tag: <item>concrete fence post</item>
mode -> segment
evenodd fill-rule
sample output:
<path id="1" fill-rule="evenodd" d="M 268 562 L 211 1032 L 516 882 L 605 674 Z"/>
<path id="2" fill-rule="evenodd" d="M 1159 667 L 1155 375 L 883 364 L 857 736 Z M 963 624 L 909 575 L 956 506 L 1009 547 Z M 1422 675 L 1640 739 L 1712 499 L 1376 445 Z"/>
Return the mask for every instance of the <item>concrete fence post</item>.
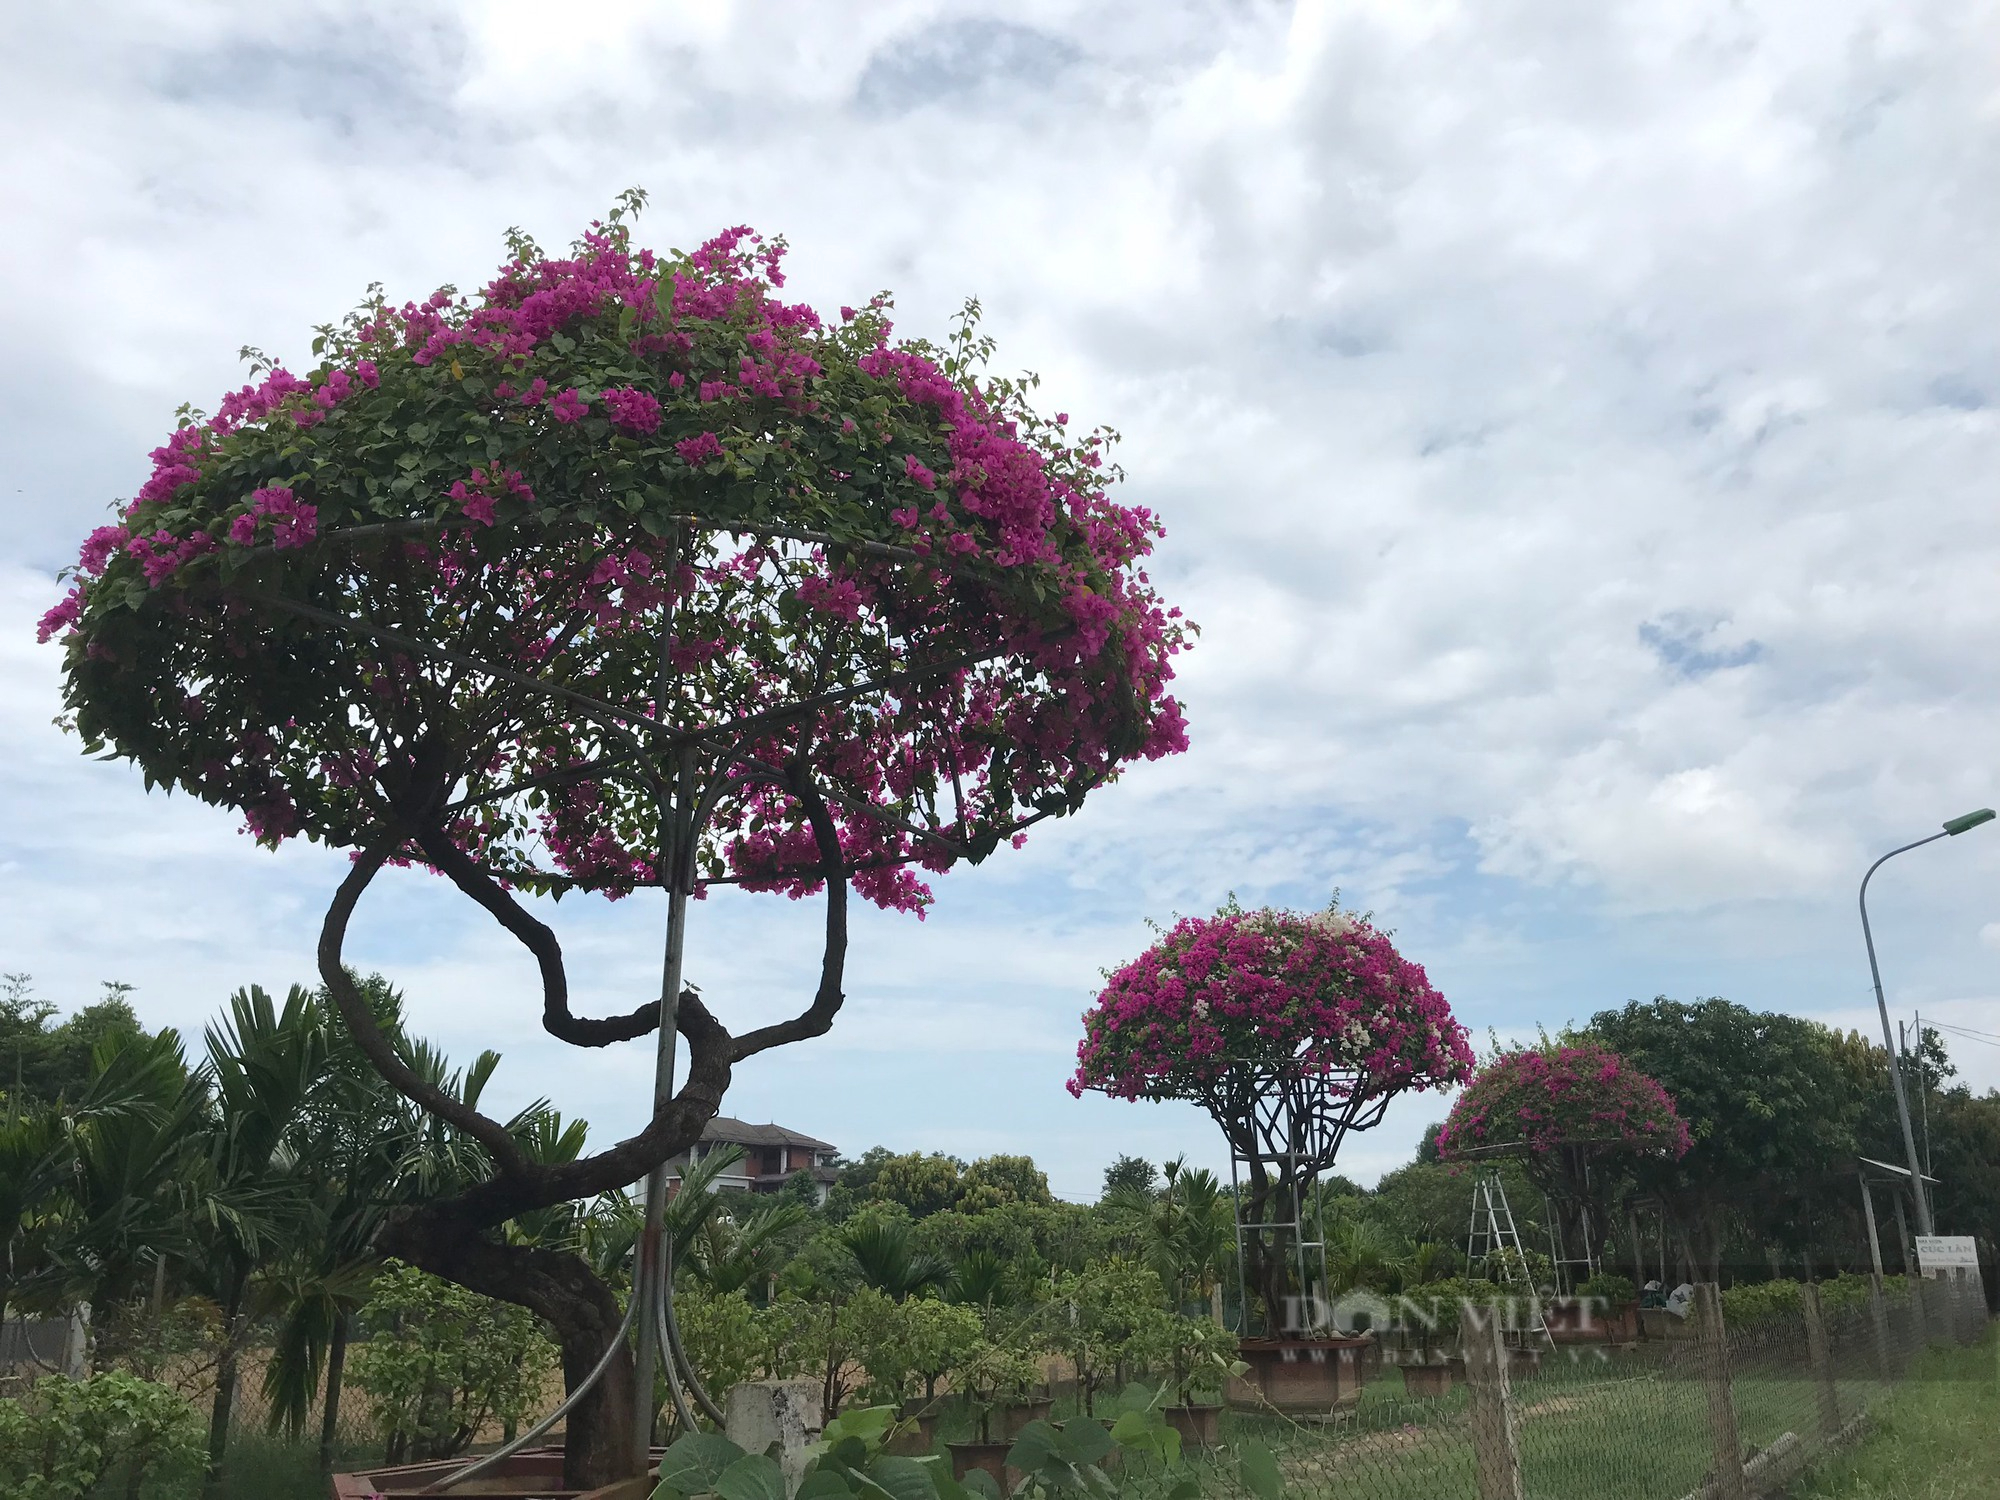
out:
<path id="1" fill-rule="evenodd" d="M 1842 1427 L 1830 1346 L 1825 1327 L 1818 1285 L 1808 1282 L 1801 1289 L 1808 1348 L 1816 1390 L 1819 1424 L 1823 1438 L 1829 1443 L 1836 1441 Z"/>
<path id="2" fill-rule="evenodd" d="M 70 1379 L 79 1381 L 87 1378 L 91 1307 L 87 1302 L 77 1304 L 67 1315 L 64 1322 L 64 1344 L 62 1356 L 62 1373 Z"/>
<path id="3" fill-rule="evenodd" d="M 1524 1500 L 1521 1464 L 1507 1369 L 1508 1353 L 1504 1345 L 1500 1317 L 1490 1309 L 1475 1310 L 1469 1307 L 1464 1312 L 1462 1335 L 1468 1387 L 1469 1421 L 1474 1452 L 1479 1500 Z"/>
<path id="4" fill-rule="evenodd" d="M 797 1494 L 808 1458 L 807 1449 L 821 1432 L 821 1393 L 817 1382 L 807 1377 L 797 1379 L 747 1382 L 729 1388 L 725 1401 L 725 1436 L 748 1453 L 773 1453 L 779 1463 L 787 1496 Z"/>
<path id="5" fill-rule="evenodd" d="M 1715 1461 L 1715 1495 L 1720 1500 L 1749 1500 L 1743 1467 L 1741 1440 L 1731 1391 L 1727 1340 L 1717 1285 L 1709 1281 L 1693 1286 L 1701 1370 L 1706 1393 L 1710 1429 Z"/>

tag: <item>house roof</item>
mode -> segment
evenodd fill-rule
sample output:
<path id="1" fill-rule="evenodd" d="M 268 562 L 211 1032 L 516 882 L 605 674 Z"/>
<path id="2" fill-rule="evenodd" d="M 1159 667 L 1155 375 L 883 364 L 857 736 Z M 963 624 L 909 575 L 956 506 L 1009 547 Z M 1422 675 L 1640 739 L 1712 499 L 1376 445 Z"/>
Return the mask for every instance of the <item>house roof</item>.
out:
<path id="1" fill-rule="evenodd" d="M 701 1140 L 705 1143 L 737 1144 L 747 1146 L 794 1146 L 823 1151 L 836 1150 L 831 1143 L 771 1123 L 754 1124 L 728 1117 L 717 1116 L 702 1129 Z"/>

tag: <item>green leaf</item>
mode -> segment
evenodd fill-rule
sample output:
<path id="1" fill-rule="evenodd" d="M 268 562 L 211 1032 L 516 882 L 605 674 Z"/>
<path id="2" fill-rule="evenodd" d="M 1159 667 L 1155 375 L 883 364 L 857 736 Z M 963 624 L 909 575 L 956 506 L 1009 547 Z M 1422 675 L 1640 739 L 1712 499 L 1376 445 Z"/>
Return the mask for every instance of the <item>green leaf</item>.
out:
<path id="1" fill-rule="evenodd" d="M 1133 1444 L 1146 1438 L 1153 1428 L 1144 1410 L 1127 1410 L 1120 1414 L 1110 1428 L 1110 1440 L 1120 1444 Z"/>
<path id="2" fill-rule="evenodd" d="M 991 1474 L 982 1469 L 974 1469 L 969 1471 L 958 1487 L 982 1500 L 1001 1500 L 998 1484 Z"/>
<path id="3" fill-rule="evenodd" d="M 855 1493 L 841 1472 L 832 1468 L 816 1468 L 803 1479 L 795 1500 L 848 1500 Z"/>
<path id="4" fill-rule="evenodd" d="M 930 1466 L 909 1457 L 881 1454 L 868 1464 L 865 1475 L 893 1500 L 936 1500 L 937 1492 Z"/>
<path id="5" fill-rule="evenodd" d="M 694 1432 L 683 1436 L 667 1449 L 660 1462 L 658 1472 L 660 1481 L 687 1495 L 714 1491 L 717 1479 L 726 1469 L 745 1456 L 743 1450 L 725 1437 L 712 1433 Z"/>
<path id="6" fill-rule="evenodd" d="M 1237 1445 L 1239 1474 L 1243 1484 L 1257 1500 L 1283 1500 L 1284 1480 L 1275 1456 L 1267 1446 L 1254 1440 L 1246 1440 Z"/>
<path id="7" fill-rule="evenodd" d="M 782 1472 L 776 1461 L 763 1453 L 739 1457 L 717 1476 L 713 1488 L 718 1500 L 787 1500 Z"/>
<path id="8" fill-rule="evenodd" d="M 1006 1464 L 1024 1472 L 1040 1469 L 1051 1459 L 1058 1457 L 1061 1435 L 1049 1422 L 1038 1420 L 1029 1423 L 1020 1431 L 1005 1460 Z"/>
<path id="9" fill-rule="evenodd" d="M 1096 1464 L 1113 1450 L 1115 1445 L 1112 1435 L 1101 1422 L 1089 1417 L 1078 1417 L 1067 1421 L 1060 1430 L 1059 1451 L 1066 1460 L 1079 1466 Z"/>

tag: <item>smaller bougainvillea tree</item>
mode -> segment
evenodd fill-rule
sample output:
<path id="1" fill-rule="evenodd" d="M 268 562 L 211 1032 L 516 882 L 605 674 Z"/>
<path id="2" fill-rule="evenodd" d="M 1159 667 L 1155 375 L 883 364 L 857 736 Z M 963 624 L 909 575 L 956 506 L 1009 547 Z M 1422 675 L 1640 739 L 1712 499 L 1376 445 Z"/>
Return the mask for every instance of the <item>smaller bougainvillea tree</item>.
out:
<path id="1" fill-rule="evenodd" d="M 1602 1225 L 1616 1162 L 1644 1156 L 1681 1157 L 1691 1146 L 1690 1132 L 1664 1087 L 1605 1047 L 1592 1042 L 1562 1043 L 1502 1052 L 1480 1068 L 1456 1100 L 1437 1138 L 1438 1155 L 1449 1162 L 1513 1155 L 1581 1237 L 1585 1261 L 1593 1258 L 1593 1222 Z"/>
<path id="2" fill-rule="evenodd" d="M 1072 1094 L 1092 1088 L 1127 1100 L 1187 1100 L 1202 1106 L 1222 1128 L 1239 1171 L 1238 1217 L 1247 1333 L 1250 1329 L 1249 1293 L 1259 1300 L 1267 1333 L 1287 1327 L 1287 1297 L 1313 1293 L 1296 1226 L 1310 1210 L 1314 1183 L 1332 1165 L 1347 1133 L 1376 1125 L 1390 1100 L 1404 1092 L 1443 1088 L 1465 1081 L 1475 1062 L 1463 1029 L 1419 965 L 1407 960 L 1371 922 L 1333 907 L 1312 915 L 1272 909 L 1244 910 L 1232 902 L 1212 917 L 1182 919 L 1145 953 L 1111 974 L 1095 1007 L 1086 1014 Z"/>

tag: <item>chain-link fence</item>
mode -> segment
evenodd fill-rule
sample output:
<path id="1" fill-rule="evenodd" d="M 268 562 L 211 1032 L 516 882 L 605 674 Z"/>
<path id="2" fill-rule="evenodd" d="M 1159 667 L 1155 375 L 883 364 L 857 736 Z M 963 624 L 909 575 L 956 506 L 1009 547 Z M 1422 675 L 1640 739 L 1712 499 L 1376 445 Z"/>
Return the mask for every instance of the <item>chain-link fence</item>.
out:
<path id="1" fill-rule="evenodd" d="M 1777 1493 L 1813 1461 L 1864 1432 L 1868 1415 L 1927 1347 L 1978 1341 L 1988 1324 L 1987 1303 L 1977 1280 L 1892 1279 L 1856 1302 L 1827 1308 L 1812 1288 L 1803 1288 L 1797 1304 L 1727 1327 L 1714 1286 L 1699 1287 L 1689 1318 L 1653 1324 L 1665 1336 L 1630 1342 L 1550 1342 L 1493 1325 L 1464 1334 L 1461 1356 L 1433 1351 L 1404 1369 L 1385 1361 L 1347 1403 L 1319 1417 L 1233 1409 L 1221 1415 L 1219 1445 L 1189 1452 L 1206 1496 L 1245 1497 L 1240 1453 L 1253 1439 L 1276 1455 L 1289 1500 L 1443 1500 L 1729 1500 Z"/>
<path id="2" fill-rule="evenodd" d="M 1184 1455 L 1207 1497 L 1254 1500 L 1243 1478 L 1241 1455 L 1254 1442 L 1274 1454 L 1289 1500 L 1728 1500 L 1778 1493 L 1813 1460 L 1859 1437 L 1873 1411 L 1928 1347 L 1977 1342 L 1989 1324 L 1979 1281 L 1893 1277 L 1840 1300 L 1804 1286 L 1795 1299 L 1729 1320 L 1714 1287 L 1698 1286 L 1690 1317 L 1648 1319 L 1649 1337 L 1635 1338 L 1638 1320 L 1557 1338 L 1470 1317 L 1450 1346 L 1404 1346 L 1388 1331 L 1350 1350 L 1355 1368 L 1338 1402 L 1319 1412 L 1273 1411 L 1250 1386 L 1205 1426 L 1212 1443 L 1189 1442 Z M 191 1336 L 167 1353 L 129 1350 L 119 1361 L 148 1363 L 147 1375 L 175 1386 L 206 1415 L 214 1398 L 218 1348 Z M 270 1353 L 253 1334 L 239 1353 L 232 1444 L 257 1449 L 271 1409 L 262 1384 Z M 334 1447 L 341 1468 L 382 1462 L 386 1435 L 365 1393 L 349 1386 L 340 1404 Z M 306 1445 L 318 1446 L 324 1389 L 311 1403 Z M 548 1407 L 561 1397 L 559 1376 L 545 1393 Z M 477 1435 L 480 1448 L 502 1437 L 498 1430 Z"/>

